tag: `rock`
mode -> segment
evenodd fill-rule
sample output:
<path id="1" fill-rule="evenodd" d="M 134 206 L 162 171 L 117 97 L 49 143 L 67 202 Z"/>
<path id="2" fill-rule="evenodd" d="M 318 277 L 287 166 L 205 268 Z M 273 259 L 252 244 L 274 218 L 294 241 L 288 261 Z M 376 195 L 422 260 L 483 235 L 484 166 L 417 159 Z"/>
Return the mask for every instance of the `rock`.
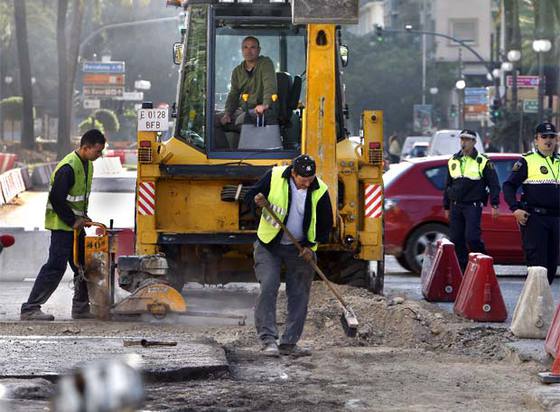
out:
<path id="1" fill-rule="evenodd" d="M 34 379 L 2 379 L 0 382 L 6 390 L 7 394 L 6 398 L 11 399 L 25 399 L 29 400 L 40 399 L 49 399 L 55 394 L 55 386 L 48 380 L 40 378 L 36 378 Z"/>
<path id="2" fill-rule="evenodd" d="M 402 297 L 396 296 L 398 297 L 394 297 L 391 301 L 391 303 L 396 304 L 400 304 L 404 303 L 405 299 Z"/>

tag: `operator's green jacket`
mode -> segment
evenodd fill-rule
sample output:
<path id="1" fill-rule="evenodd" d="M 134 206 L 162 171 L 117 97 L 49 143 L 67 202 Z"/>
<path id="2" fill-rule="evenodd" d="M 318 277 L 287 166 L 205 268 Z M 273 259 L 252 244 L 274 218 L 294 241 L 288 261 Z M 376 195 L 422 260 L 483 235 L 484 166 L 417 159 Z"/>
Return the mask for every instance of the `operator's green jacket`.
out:
<path id="1" fill-rule="evenodd" d="M 443 203 L 444 209 L 449 210 L 451 201 L 467 204 L 476 202 L 487 203 L 488 195 L 488 190 L 490 195 L 490 202 L 493 207 L 497 207 L 499 203 L 500 184 L 493 164 L 485 154 L 480 154 L 474 148 L 470 156 L 463 155 L 462 150 L 455 154 L 448 160 L 447 175 L 444 190 L 444 196 Z"/>
<path id="2" fill-rule="evenodd" d="M 84 168 L 84 162 L 76 152 L 72 152 L 66 156 L 60 161 L 51 175 L 50 179 L 49 198 L 46 209 L 45 222 L 45 229 L 54 230 L 72 231 L 73 229 L 69 223 L 73 221 L 78 217 L 86 217 L 93 174 L 93 163 L 90 161 L 85 162 L 88 166 Z M 64 167 L 67 169 L 67 164 L 73 172 L 73 182 L 69 188 L 63 188 L 54 195 L 55 178 L 60 169 Z M 67 192 L 65 199 L 65 205 L 58 206 L 53 196 L 58 196 L 60 191 Z M 67 216 L 70 212 L 70 217 Z"/>
<path id="3" fill-rule="evenodd" d="M 305 204 L 303 223 L 303 232 L 308 236 L 299 243 L 304 247 L 308 247 L 315 251 L 319 243 L 327 243 L 333 226 L 332 209 L 327 186 L 323 181 L 316 177 L 308 189 Z M 272 168 L 246 195 L 245 200 L 254 209 L 254 197 L 261 192 L 269 201 L 273 209 L 283 222 L 287 222 L 291 201 L 291 190 L 289 182 L 291 178 L 292 166 L 281 166 Z M 279 243 L 283 235 L 283 231 L 264 210 L 259 223 L 257 234 L 259 240 L 265 247 L 270 248 Z"/>
<path id="4" fill-rule="evenodd" d="M 232 116 L 237 108 L 242 108 L 244 103 L 240 95 L 245 93 L 249 95 L 247 105 L 249 110 L 260 104 L 266 104 L 270 106 L 272 103 L 272 95 L 277 93 L 277 86 L 276 75 L 273 63 L 271 59 L 265 56 L 259 56 L 255 66 L 250 73 L 245 68 L 245 61 L 233 69 L 231 77 L 231 87 L 225 105 L 225 112 Z"/>

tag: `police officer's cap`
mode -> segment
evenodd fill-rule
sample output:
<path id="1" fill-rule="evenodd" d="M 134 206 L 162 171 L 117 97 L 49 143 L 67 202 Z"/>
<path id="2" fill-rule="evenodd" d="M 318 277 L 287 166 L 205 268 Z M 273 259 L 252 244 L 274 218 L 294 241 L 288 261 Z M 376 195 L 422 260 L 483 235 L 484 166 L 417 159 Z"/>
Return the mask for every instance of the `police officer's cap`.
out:
<path id="1" fill-rule="evenodd" d="M 548 122 L 543 122 L 538 125 L 535 130 L 535 134 L 548 135 L 557 135 L 557 131 L 555 127 L 552 123 Z"/>
<path id="2" fill-rule="evenodd" d="M 475 140 L 476 140 L 476 132 L 473 131 L 469 129 L 462 129 L 459 135 L 460 138 L 469 138 Z"/>
<path id="3" fill-rule="evenodd" d="M 314 160 L 310 155 L 302 154 L 295 158 L 292 163 L 293 168 L 297 175 L 304 177 L 309 177 L 315 175 L 316 169 L 316 164 Z"/>

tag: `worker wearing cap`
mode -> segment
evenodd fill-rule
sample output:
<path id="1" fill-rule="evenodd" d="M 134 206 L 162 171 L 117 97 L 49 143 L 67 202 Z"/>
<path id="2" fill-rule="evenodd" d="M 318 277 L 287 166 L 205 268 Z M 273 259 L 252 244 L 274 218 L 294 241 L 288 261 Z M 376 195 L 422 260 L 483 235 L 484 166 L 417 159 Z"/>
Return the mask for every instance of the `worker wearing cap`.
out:
<path id="1" fill-rule="evenodd" d="M 307 313 L 307 308 L 314 271 L 307 262 L 315 259 L 315 252 L 319 243 L 327 242 L 333 225 L 331 205 L 327 185 L 316 174 L 316 163 L 309 155 L 301 155 L 294 159 L 291 166 L 277 166 L 263 176 L 247 195 L 245 200 L 252 206 L 264 207 L 267 199 L 273 210 L 303 247 L 301 255 L 290 239 L 268 213 L 263 208 L 257 232 L 258 239 L 254 245 L 254 263 L 256 277 L 260 284 L 260 292 L 255 309 L 255 325 L 265 356 L 276 356 L 282 354 L 300 356 L 308 355 L 308 351 L 296 345 L 302 333 Z M 287 308 L 286 327 L 277 346 L 278 333 L 276 323 L 276 304 L 282 264 L 285 265 Z"/>
<path id="2" fill-rule="evenodd" d="M 538 125 L 535 131 L 535 149 L 522 155 L 521 159 L 514 164 L 510 175 L 503 185 L 504 197 L 520 227 L 525 255 L 528 266 L 539 266 L 546 267 L 548 280 L 552 283 L 556 274 L 560 249 L 560 157 L 557 151 L 558 145 L 557 131 L 552 123 L 545 122 Z M 517 201 L 516 192 L 521 185 L 522 191 L 521 198 Z"/>
<path id="3" fill-rule="evenodd" d="M 486 155 L 478 153 L 475 147 L 477 135 L 473 130 L 464 129 L 460 132 L 461 150 L 452 156 L 448 162 L 448 170 L 444 192 L 443 204 L 446 216 L 449 218 L 450 238 L 454 244 L 461 269 L 465 271 L 468 261 L 468 252 L 475 252 L 486 253 L 485 246 L 481 238 L 481 218 L 483 206 L 487 203 L 489 190 L 493 217 L 497 217 L 498 211 L 500 187 L 497 175 L 493 164 Z"/>
<path id="4" fill-rule="evenodd" d="M 64 274 L 69 262 L 74 272 L 74 294 L 72 302 L 72 319 L 85 319 L 94 317 L 90 311 L 87 284 L 72 262 L 75 229 L 79 231 L 79 243 L 83 245 L 84 234 L 83 227 L 89 219 L 87 215 L 88 201 L 91 188 L 93 173 L 93 161 L 100 157 L 105 146 L 105 137 L 99 130 L 91 129 L 82 136 L 79 149 L 70 153 L 59 162 L 50 178 L 50 187 L 45 217 L 45 228 L 51 231 L 51 239 L 48 260 L 42 267 L 35 281 L 27 301 L 21 305 L 20 320 L 45 321 L 53 321 L 55 316 L 41 311 L 41 306 L 47 301 L 58 286 Z"/>

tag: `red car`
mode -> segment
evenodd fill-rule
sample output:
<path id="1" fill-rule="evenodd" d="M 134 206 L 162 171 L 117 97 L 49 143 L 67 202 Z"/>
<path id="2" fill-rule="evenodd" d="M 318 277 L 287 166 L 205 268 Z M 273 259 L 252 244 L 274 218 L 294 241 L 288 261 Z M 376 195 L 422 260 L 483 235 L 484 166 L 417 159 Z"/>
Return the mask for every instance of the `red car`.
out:
<path id="1" fill-rule="evenodd" d="M 448 221 L 445 217 L 442 200 L 449 156 L 438 156 L 425 158 L 410 159 L 394 165 L 383 175 L 385 190 L 385 237 L 386 253 L 394 255 L 399 263 L 406 269 L 417 273 L 421 272 L 423 254 L 427 243 L 449 235 Z M 499 215 L 495 220 L 491 215 L 491 208 L 488 206 L 483 209 L 482 222 L 482 235 L 487 251 L 497 264 L 524 264 L 524 259 L 519 228 L 501 193 Z M 495 165 L 500 184 L 508 177 L 513 165 L 519 158 L 519 154 L 487 154 Z"/>

